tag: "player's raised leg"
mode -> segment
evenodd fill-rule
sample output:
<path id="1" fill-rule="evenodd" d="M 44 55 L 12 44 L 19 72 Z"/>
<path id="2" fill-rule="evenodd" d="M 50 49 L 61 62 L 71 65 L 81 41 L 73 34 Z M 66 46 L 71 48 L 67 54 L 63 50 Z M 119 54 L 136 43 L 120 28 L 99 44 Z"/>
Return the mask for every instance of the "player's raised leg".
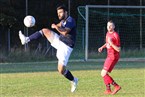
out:
<path id="1" fill-rule="evenodd" d="M 31 35 L 27 37 L 21 32 L 23 31 L 19 31 L 19 37 L 21 41 L 22 45 L 23 45 L 31 41 L 31 40 L 38 39 L 38 38 L 43 36 L 43 34 L 41 30 L 39 31 L 37 31 Z"/>
<path id="2" fill-rule="evenodd" d="M 30 41 L 29 37 L 26 37 L 23 33 L 22 35 L 22 31 L 19 31 L 19 37 L 21 41 L 22 46 L 23 45 L 29 42 Z"/>
<path id="3" fill-rule="evenodd" d="M 23 31 L 19 31 L 19 37 L 21 41 L 22 45 L 23 45 L 31 41 L 39 38 L 43 36 L 44 36 L 51 42 L 52 42 L 52 38 L 53 36 L 52 31 L 46 28 L 41 29 L 43 30 L 37 31 L 31 35 L 27 37 L 21 32 Z"/>

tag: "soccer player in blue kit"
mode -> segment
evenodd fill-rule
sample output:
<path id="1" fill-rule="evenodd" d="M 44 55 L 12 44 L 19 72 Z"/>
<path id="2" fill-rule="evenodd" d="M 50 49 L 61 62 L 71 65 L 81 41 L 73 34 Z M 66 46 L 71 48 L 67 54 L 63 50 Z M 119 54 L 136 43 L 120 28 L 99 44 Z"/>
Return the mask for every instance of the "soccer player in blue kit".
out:
<path id="1" fill-rule="evenodd" d="M 78 78 L 74 77 L 71 72 L 67 69 L 66 68 L 68 61 L 75 44 L 76 38 L 76 24 L 74 19 L 70 16 L 68 16 L 67 10 L 65 6 L 63 5 L 61 5 L 57 7 L 57 11 L 58 17 L 60 21 L 58 24 L 53 24 L 52 23 L 51 28 L 56 29 L 59 33 L 59 35 L 51 30 L 47 28 L 44 28 L 39 31 L 37 31 L 28 37 L 24 36 L 20 30 L 19 33 L 19 37 L 21 41 L 22 45 L 23 45 L 31 41 L 39 38 L 40 37 L 45 36 L 47 39 L 51 44 L 57 51 L 56 54 L 58 61 L 58 72 L 67 78 L 71 83 L 71 92 L 74 92 L 76 89 L 78 81 Z"/>

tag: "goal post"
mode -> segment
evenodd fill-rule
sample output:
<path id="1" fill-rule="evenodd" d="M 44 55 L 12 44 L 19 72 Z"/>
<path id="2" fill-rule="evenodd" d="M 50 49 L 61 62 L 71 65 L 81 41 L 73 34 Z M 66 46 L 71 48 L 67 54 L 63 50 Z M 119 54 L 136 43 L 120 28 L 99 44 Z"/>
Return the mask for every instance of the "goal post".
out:
<path id="1" fill-rule="evenodd" d="M 105 39 L 105 35 L 107 31 L 106 29 L 106 25 L 108 20 L 111 19 L 115 22 L 116 28 L 115 30 L 120 34 L 121 42 L 121 46 L 124 50 L 131 49 L 141 49 L 145 47 L 145 6 L 120 6 L 102 5 L 87 5 L 85 6 L 79 6 L 78 9 L 79 16 L 78 20 L 78 24 L 80 21 L 84 21 L 83 24 L 78 27 L 78 29 L 82 29 L 80 28 L 83 27 L 85 28 L 85 33 L 84 40 L 85 38 L 84 49 L 85 47 L 84 51 L 85 55 L 84 58 L 86 61 L 91 58 L 92 54 L 96 53 L 99 46 L 103 45 Z"/>
<path id="2" fill-rule="evenodd" d="M 85 41 L 85 61 L 87 61 L 88 57 L 88 47 L 89 41 L 88 43 L 89 35 L 89 8 L 90 7 L 86 6 L 86 13 L 85 11 L 86 15 L 85 13 L 86 17 L 86 24 L 85 22 L 86 31 L 85 31 L 86 33 L 85 36 L 86 34 L 85 38 L 86 36 Z"/>

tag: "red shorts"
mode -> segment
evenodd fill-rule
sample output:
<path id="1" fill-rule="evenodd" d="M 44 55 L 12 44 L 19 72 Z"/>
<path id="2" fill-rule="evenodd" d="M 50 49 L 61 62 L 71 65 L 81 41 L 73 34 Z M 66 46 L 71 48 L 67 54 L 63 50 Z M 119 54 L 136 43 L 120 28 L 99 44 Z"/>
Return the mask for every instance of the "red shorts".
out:
<path id="1" fill-rule="evenodd" d="M 112 58 L 108 56 L 105 61 L 104 64 L 103 69 L 109 71 L 107 72 L 111 72 L 118 61 L 119 60 L 119 56 L 115 56 L 115 58 Z"/>

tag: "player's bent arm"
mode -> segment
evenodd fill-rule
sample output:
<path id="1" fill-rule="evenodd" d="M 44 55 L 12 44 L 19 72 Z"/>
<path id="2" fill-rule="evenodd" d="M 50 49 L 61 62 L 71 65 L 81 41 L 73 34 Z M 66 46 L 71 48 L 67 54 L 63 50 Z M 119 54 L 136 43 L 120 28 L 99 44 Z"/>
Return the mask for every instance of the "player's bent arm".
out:
<path id="1" fill-rule="evenodd" d="M 104 45 L 99 48 L 98 49 L 99 52 L 102 52 L 103 49 L 106 48 L 106 42 Z"/>
<path id="2" fill-rule="evenodd" d="M 69 30 L 71 29 L 67 28 L 56 27 L 56 30 L 61 34 L 65 36 L 66 35 L 71 31 Z"/>
<path id="3" fill-rule="evenodd" d="M 52 24 L 51 27 L 57 30 L 60 34 L 64 35 L 64 36 L 68 34 L 71 30 L 70 28 L 63 28 L 58 26 L 59 24 L 54 25 L 56 24 Z"/>
<path id="4" fill-rule="evenodd" d="M 102 48 L 106 48 L 106 42 L 101 48 L 104 49 Z"/>
<path id="5" fill-rule="evenodd" d="M 117 50 L 115 51 L 120 52 L 121 48 L 118 46 L 114 44 L 113 43 L 111 39 L 109 38 L 108 37 L 108 42 L 110 45 L 111 46 L 115 49 L 113 50 Z"/>
<path id="6" fill-rule="evenodd" d="M 119 47 L 115 45 L 112 43 L 111 46 L 118 52 L 122 51 L 121 50 L 121 47 Z"/>
<path id="7" fill-rule="evenodd" d="M 57 23 L 59 24 L 56 24 L 56 26 L 61 27 L 61 22 Z"/>

